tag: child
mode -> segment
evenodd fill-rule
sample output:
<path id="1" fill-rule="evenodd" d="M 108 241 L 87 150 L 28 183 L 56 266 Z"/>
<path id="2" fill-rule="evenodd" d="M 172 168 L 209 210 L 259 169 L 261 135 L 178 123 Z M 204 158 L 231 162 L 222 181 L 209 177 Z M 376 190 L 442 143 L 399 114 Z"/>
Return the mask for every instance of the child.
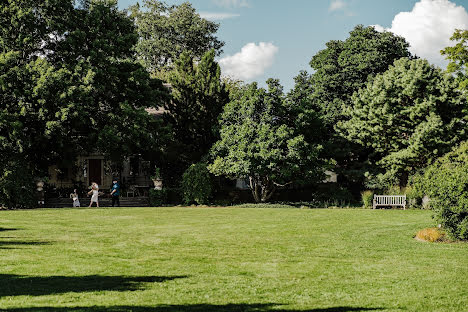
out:
<path id="1" fill-rule="evenodd" d="M 78 196 L 77 189 L 74 189 L 74 192 L 70 194 L 70 198 L 74 199 L 73 200 L 73 207 L 80 207 L 80 202 Z"/>
<path id="2" fill-rule="evenodd" d="M 43 188 L 44 186 L 44 182 L 40 181 L 35 185 L 37 186 L 36 193 L 37 200 L 38 206 L 39 207 L 43 208 L 45 203 L 45 192 Z"/>
<path id="3" fill-rule="evenodd" d="M 99 189 L 97 183 L 93 182 L 91 186 L 91 191 L 87 193 L 89 194 L 87 195 L 92 195 L 90 203 L 88 207 L 91 207 L 93 202 L 97 203 L 96 204 L 96 207 L 99 207 L 98 198 L 99 193 Z"/>

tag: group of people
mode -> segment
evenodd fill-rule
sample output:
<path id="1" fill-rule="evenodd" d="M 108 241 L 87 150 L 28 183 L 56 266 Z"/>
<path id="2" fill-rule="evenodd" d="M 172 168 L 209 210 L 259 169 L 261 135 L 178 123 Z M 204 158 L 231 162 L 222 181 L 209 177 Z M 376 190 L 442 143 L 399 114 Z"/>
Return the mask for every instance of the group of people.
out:
<path id="1" fill-rule="evenodd" d="M 90 203 L 88 207 L 92 207 L 93 203 L 95 203 L 97 208 L 98 206 L 99 208 L 99 194 L 100 196 L 99 188 L 98 184 L 96 182 L 92 182 L 90 189 L 91 189 L 87 194 L 91 196 L 91 198 Z M 120 199 L 119 201 L 120 194 L 120 186 L 117 180 L 113 180 L 112 185 L 110 192 L 112 199 L 112 207 L 114 207 L 116 203 L 119 208 L 120 205 Z M 73 207 L 81 207 L 80 204 L 79 197 L 77 189 L 74 189 L 74 192 L 70 194 L 70 197 L 73 201 Z"/>

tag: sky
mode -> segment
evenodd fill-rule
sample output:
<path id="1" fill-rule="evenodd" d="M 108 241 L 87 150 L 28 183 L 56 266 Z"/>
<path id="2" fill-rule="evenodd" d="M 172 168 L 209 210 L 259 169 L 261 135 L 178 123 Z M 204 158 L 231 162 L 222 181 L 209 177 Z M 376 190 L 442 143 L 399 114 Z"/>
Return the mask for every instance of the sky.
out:
<path id="1" fill-rule="evenodd" d="M 263 87 L 267 78 L 279 78 L 286 91 L 294 87 L 294 78 L 302 69 L 312 73 L 309 63 L 313 55 L 324 48 L 327 41 L 334 40 L 345 40 L 353 28 L 358 24 L 371 25 L 380 31 L 391 31 L 406 38 L 411 45 L 410 49 L 412 53 L 427 59 L 435 65 L 445 68 L 447 62 L 440 54 L 440 49 L 454 44 L 449 40 L 455 29 L 468 29 L 468 0 L 190 0 L 192 4 L 201 16 L 221 24 L 217 34 L 219 39 L 225 42 L 222 54 L 218 59 L 223 75 L 248 82 L 257 81 Z M 119 7 L 124 9 L 135 3 L 139 0 L 119 0 Z M 184 0 L 166 0 L 166 4 L 181 4 Z"/>

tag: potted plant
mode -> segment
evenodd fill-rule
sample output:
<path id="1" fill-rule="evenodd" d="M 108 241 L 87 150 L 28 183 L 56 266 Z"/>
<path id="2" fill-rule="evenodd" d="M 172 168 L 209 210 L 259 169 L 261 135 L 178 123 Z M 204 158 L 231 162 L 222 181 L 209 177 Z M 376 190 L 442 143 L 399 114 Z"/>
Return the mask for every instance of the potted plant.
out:
<path id="1" fill-rule="evenodd" d="M 154 171 L 154 173 L 151 177 L 152 180 L 154 185 L 154 189 L 156 190 L 160 190 L 162 189 L 163 181 L 161 177 L 160 170 L 157 166 Z"/>

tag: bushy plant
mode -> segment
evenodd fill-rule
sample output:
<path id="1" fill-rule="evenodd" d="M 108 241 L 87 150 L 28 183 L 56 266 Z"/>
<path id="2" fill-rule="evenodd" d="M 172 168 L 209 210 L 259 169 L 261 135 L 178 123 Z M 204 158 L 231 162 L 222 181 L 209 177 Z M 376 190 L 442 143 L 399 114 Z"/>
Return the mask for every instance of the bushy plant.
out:
<path id="1" fill-rule="evenodd" d="M 35 186 L 33 177 L 25 165 L 17 161 L 11 160 L 3 163 L 2 170 L 0 177 L 0 207 L 13 208 L 29 208 L 36 207 L 35 192 Z"/>
<path id="2" fill-rule="evenodd" d="M 417 238 L 424 241 L 431 242 L 441 242 L 446 241 L 446 236 L 444 232 L 441 229 L 437 228 L 428 228 L 426 229 L 421 230 L 416 234 L 416 238 Z"/>
<path id="3" fill-rule="evenodd" d="M 432 165 L 427 168 L 419 179 L 418 186 L 421 191 L 430 198 L 430 206 L 435 212 L 436 219 L 442 226 L 446 230 L 448 235 L 456 239 L 468 240 L 468 142 L 464 142 L 460 146 L 439 159 Z"/>
<path id="4" fill-rule="evenodd" d="M 164 188 L 160 190 L 152 189 L 151 189 L 149 193 L 149 197 L 150 205 L 154 207 L 160 206 L 164 206 L 162 205 L 167 204 L 168 198 L 168 194 L 167 189 Z"/>
<path id="5" fill-rule="evenodd" d="M 366 190 L 366 191 L 361 192 L 361 197 L 362 203 L 364 208 L 369 208 L 373 206 L 373 202 L 374 192 L 370 190 Z"/>
<path id="6" fill-rule="evenodd" d="M 422 198 L 421 194 L 417 188 L 412 185 L 408 185 L 404 190 L 404 193 L 407 197 L 407 205 L 411 208 L 422 208 Z"/>
<path id="7" fill-rule="evenodd" d="M 196 203 L 199 204 L 207 204 L 211 197 L 213 188 L 210 174 L 207 168 L 207 163 L 198 163 L 196 164 L 192 164 L 184 173 L 182 179 L 182 187 L 183 199 L 186 204 Z"/>

